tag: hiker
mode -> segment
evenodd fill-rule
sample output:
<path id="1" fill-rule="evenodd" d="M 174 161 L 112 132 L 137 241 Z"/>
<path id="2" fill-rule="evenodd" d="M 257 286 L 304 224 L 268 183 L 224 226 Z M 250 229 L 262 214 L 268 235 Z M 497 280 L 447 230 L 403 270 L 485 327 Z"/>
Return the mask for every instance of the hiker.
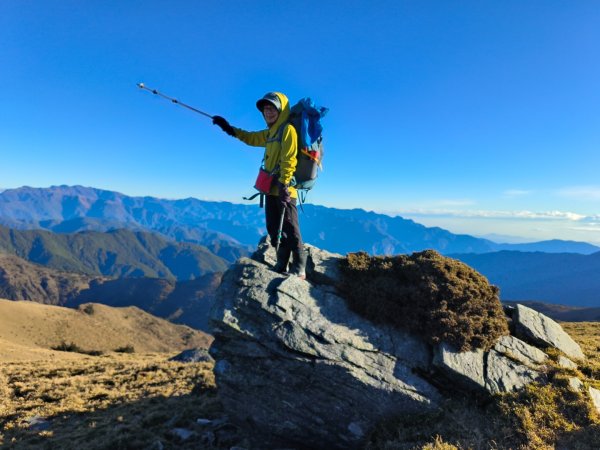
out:
<path id="1" fill-rule="evenodd" d="M 284 212 L 284 219 L 280 245 L 277 254 L 277 261 L 274 270 L 280 273 L 286 273 L 291 254 L 293 258 L 289 273 L 296 275 L 302 279 L 306 278 L 305 270 L 306 266 L 307 254 L 304 248 L 298 220 L 297 202 L 298 192 L 291 184 L 297 163 L 297 152 L 298 142 L 296 129 L 289 123 L 290 109 L 288 98 L 284 94 L 277 92 L 269 92 L 256 102 L 256 106 L 262 114 L 268 128 L 261 131 L 250 132 L 232 126 L 221 116 L 213 116 L 213 123 L 221 128 L 225 132 L 251 146 L 266 147 L 263 161 L 265 171 L 275 175 L 273 182 L 265 196 L 266 200 L 265 205 L 266 226 L 272 245 L 276 246 L 281 216 Z"/>

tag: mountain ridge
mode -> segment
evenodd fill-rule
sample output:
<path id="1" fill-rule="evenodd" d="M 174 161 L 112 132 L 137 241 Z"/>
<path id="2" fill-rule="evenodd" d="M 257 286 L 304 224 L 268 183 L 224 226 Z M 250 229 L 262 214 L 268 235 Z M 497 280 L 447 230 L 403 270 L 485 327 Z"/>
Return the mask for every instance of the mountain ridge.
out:
<path id="1" fill-rule="evenodd" d="M 452 254 L 448 256 L 458 259 L 486 275 L 490 282 L 501 287 L 501 299 L 510 301 L 525 300 L 534 300 L 546 303 L 585 307 L 600 307 L 600 280 L 597 275 L 600 271 L 600 252 L 587 255 L 567 253 L 521 252 L 504 250 L 498 252 L 482 254 Z"/>
<path id="2" fill-rule="evenodd" d="M 87 231 L 76 233 L 55 233 L 45 230 L 22 230 L 10 229 L 0 225 L 0 251 L 18 256 L 31 262 L 59 270 L 99 276 L 137 277 L 142 276 L 184 280 L 208 273 L 223 271 L 227 266 L 227 262 L 204 247 L 197 244 L 175 242 L 157 234 L 146 231 L 133 231 L 125 229 L 112 230 L 107 232 Z"/>
<path id="3" fill-rule="evenodd" d="M 115 307 L 135 306 L 155 316 L 166 319 L 173 323 L 183 324 L 208 333 L 208 311 L 214 301 L 215 292 L 222 276 L 222 272 L 210 273 L 199 276 L 192 280 L 179 281 L 161 278 L 112 278 L 65 272 L 32 263 L 16 256 L 0 253 L 0 298 L 16 301 L 29 301 L 38 303 L 76 308 L 85 303 L 100 303 Z"/>
<path id="4" fill-rule="evenodd" d="M 0 191 L 0 223 L 17 228 L 40 228 L 58 232 L 70 232 L 92 229 L 103 231 L 116 227 L 147 230 L 160 233 L 178 241 L 199 243 L 230 262 L 248 254 L 265 232 L 263 211 L 254 205 L 245 205 L 226 202 L 209 202 L 190 197 L 183 199 L 170 200 L 153 197 L 131 197 L 117 192 L 88 187 L 63 185 L 46 188 L 25 187 Z M 411 220 L 358 209 L 345 210 L 305 204 L 300 219 L 304 240 L 321 248 L 340 253 L 364 250 L 372 254 L 388 254 L 409 253 L 431 248 L 443 253 L 484 253 L 508 249 L 556 251 L 559 242 L 563 242 L 560 252 L 567 248 L 574 252 L 594 253 L 600 248 L 586 243 L 574 243 L 567 241 L 540 241 L 543 243 L 513 244 L 498 244 L 490 240 L 463 234 L 455 234 L 438 227 L 427 227 Z"/>

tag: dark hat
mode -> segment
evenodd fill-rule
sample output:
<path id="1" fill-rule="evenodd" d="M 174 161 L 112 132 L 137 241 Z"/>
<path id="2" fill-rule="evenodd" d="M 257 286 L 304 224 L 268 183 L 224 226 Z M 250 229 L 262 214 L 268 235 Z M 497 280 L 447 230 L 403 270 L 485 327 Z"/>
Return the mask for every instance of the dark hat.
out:
<path id="1" fill-rule="evenodd" d="M 258 109 L 262 112 L 264 108 L 264 106 L 266 102 L 271 103 L 280 113 L 281 111 L 281 101 L 279 97 L 276 93 L 272 92 L 268 92 L 270 93 L 265 94 L 262 98 L 257 101 L 256 105 Z"/>

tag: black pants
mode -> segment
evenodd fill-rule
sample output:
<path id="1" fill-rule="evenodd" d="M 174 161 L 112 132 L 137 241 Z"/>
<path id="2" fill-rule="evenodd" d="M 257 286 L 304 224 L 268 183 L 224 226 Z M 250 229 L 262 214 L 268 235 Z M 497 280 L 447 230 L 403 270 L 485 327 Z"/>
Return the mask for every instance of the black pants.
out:
<path id="1" fill-rule="evenodd" d="M 283 225 L 283 231 L 280 246 L 288 248 L 292 251 L 302 250 L 303 244 L 299 225 L 298 214 L 296 204 L 296 199 L 293 199 L 285 208 L 285 213 Z M 276 246 L 277 241 L 277 237 L 282 211 L 284 207 L 278 196 L 266 195 L 265 212 L 267 230 L 271 240 L 271 245 Z"/>

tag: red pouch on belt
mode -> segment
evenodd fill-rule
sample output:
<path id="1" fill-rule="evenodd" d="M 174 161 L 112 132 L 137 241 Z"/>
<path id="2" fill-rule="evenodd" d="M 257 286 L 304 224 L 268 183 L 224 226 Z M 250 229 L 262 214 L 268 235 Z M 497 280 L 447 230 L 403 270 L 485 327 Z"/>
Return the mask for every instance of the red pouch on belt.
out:
<path id="1" fill-rule="evenodd" d="M 274 176 L 264 169 L 262 167 L 259 171 L 254 187 L 260 192 L 264 194 L 268 194 L 271 188 L 273 182 Z"/>

